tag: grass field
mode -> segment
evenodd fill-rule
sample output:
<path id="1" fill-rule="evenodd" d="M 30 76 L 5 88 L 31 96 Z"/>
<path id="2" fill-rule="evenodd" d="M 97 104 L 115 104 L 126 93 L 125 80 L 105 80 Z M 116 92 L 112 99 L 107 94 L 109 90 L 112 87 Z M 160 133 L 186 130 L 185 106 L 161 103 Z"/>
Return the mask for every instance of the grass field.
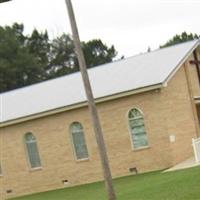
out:
<path id="1" fill-rule="evenodd" d="M 196 200 L 200 200 L 200 167 L 190 168 L 191 169 L 182 170 L 174 172 L 163 173 L 159 172 L 155 172 L 132 176 L 125 177 L 114 180 L 114 184 L 117 195 L 117 200 Z M 52 191 L 19 198 L 15 198 L 15 200 L 106 200 L 106 196 L 104 190 L 104 184 L 100 182 L 96 183 L 69 188 Z"/>

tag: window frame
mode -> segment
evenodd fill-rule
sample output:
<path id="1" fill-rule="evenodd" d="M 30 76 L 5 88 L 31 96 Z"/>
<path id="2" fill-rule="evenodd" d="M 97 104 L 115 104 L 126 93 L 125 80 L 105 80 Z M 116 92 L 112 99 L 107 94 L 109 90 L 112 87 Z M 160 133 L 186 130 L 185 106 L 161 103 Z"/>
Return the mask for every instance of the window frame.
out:
<path id="1" fill-rule="evenodd" d="M 129 109 L 126 116 L 126 119 L 128 123 L 127 122 L 128 126 L 128 129 L 131 143 L 131 147 L 133 151 L 137 151 L 150 148 L 149 143 L 149 141 L 146 127 L 145 118 L 143 111 L 139 108 L 137 107 L 133 107 Z M 144 146 L 139 147 L 135 147 L 133 141 L 134 139 L 132 134 L 132 130 L 130 125 L 130 121 L 131 119 L 129 117 L 129 113 L 133 110 L 135 109 L 138 110 L 141 114 L 143 119 L 145 131 L 148 144 Z M 142 117 L 137 118 L 139 119 Z"/>
<path id="2" fill-rule="evenodd" d="M 89 152 L 87 142 L 85 135 L 84 128 L 81 122 L 77 121 L 73 121 L 75 122 L 70 123 L 69 128 L 70 139 L 72 147 L 74 157 L 77 162 L 87 161 L 90 160 Z M 78 158 L 77 155 L 74 142 L 73 135 L 72 131 L 71 130 L 72 125 L 74 124 L 77 123 L 81 125 L 82 129 L 83 136 L 84 138 L 87 151 L 88 156 L 86 157 L 88 158 Z"/>
<path id="3" fill-rule="evenodd" d="M 0 177 L 4 176 L 3 175 L 3 171 L 2 162 L 0 159 Z"/>
<path id="4" fill-rule="evenodd" d="M 24 146 L 26 158 L 28 165 L 28 166 L 30 170 L 30 171 L 34 171 L 41 170 L 42 168 L 41 156 L 40 153 L 37 140 L 36 136 L 32 132 L 28 132 L 24 134 L 23 139 Z M 40 166 L 36 167 L 32 167 L 29 154 L 28 152 L 26 140 L 26 135 L 29 135 L 27 134 L 31 134 L 35 137 L 37 149 L 39 157 L 40 162 Z"/>

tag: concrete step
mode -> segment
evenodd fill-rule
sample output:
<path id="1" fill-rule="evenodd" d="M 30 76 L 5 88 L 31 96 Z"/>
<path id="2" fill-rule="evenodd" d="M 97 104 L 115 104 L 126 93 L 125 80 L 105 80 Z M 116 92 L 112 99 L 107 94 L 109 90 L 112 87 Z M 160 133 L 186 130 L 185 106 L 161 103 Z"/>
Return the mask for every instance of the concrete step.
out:
<path id="1" fill-rule="evenodd" d="M 194 157 L 192 157 L 174 166 L 173 167 L 166 170 L 163 172 L 168 172 L 177 170 L 189 168 L 197 166 L 200 166 L 200 162 L 198 163 L 196 162 Z"/>

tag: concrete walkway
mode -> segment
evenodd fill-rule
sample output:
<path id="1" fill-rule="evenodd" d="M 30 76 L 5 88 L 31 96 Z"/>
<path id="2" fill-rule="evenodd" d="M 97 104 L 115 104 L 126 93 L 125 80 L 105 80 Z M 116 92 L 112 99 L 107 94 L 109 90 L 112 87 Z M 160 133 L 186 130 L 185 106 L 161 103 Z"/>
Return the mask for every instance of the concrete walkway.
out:
<path id="1" fill-rule="evenodd" d="M 195 158 L 193 157 L 189 159 L 187 159 L 187 160 L 180 163 L 171 168 L 168 169 L 163 172 L 167 172 L 172 171 L 183 169 L 189 168 L 197 166 L 200 166 L 200 162 L 198 163 L 195 162 Z"/>

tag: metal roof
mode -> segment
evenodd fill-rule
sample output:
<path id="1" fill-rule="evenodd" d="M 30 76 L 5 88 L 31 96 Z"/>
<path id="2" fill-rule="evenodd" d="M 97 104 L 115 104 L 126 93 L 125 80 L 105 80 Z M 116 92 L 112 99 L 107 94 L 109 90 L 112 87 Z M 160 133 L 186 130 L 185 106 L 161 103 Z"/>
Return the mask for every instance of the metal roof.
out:
<path id="1" fill-rule="evenodd" d="M 134 90 L 151 86 L 158 84 L 164 84 L 175 71 L 187 58 L 200 43 L 199 39 L 194 41 L 188 42 L 170 47 L 142 54 L 108 64 L 93 68 L 88 70 L 91 83 L 95 98 L 100 98 L 120 93 Z M 0 123 L 40 113 L 86 101 L 86 98 L 80 72 L 54 79 L 30 86 L 4 93 L 0 94 Z"/>

